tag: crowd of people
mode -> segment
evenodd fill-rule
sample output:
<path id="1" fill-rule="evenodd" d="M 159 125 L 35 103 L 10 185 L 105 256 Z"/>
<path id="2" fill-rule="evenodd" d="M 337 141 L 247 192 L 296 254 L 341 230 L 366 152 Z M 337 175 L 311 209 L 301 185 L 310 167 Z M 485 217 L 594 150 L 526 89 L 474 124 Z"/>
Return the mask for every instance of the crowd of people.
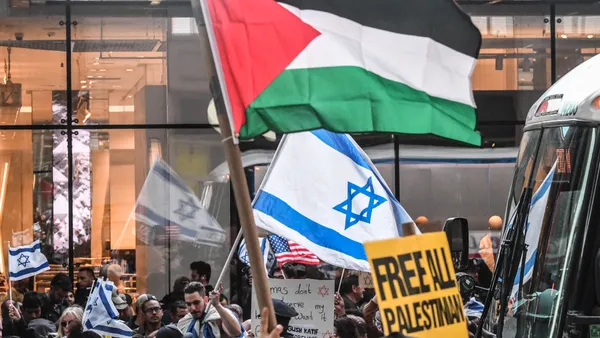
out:
<path id="1" fill-rule="evenodd" d="M 231 304 L 222 292 L 223 288 L 221 284 L 215 289 L 210 285 L 211 273 L 210 265 L 204 262 L 196 262 L 191 265 L 191 274 L 189 278 L 184 276 L 176 279 L 171 292 L 160 299 L 150 294 L 133 295 L 127 294 L 118 279 L 118 269 L 112 266 L 105 266 L 100 272 L 101 277 L 116 282 L 112 300 L 120 318 L 133 332 L 133 337 L 155 337 L 159 338 L 180 337 L 205 338 L 253 338 L 274 333 L 253 332 L 248 313 L 243 310 L 249 304 Z M 29 290 L 29 280 L 24 280 L 13 283 L 12 300 L 5 300 L 1 307 L 2 318 L 0 336 L 33 338 L 50 337 L 99 337 L 96 333 L 83 330 L 84 309 L 97 276 L 93 269 L 83 266 L 78 272 L 75 289 L 68 275 L 62 273 L 56 274 L 51 281 L 49 291 L 41 293 Z M 335 319 L 334 324 L 335 338 L 381 338 L 383 334 L 374 290 L 361 288 L 357 275 L 338 276 L 339 291 L 334 298 Z M 280 300 L 274 300 L 275 315 L 281 327 L 280 337 L 294 337 L 288 331 L 290 319 L 298 315 L 294 309 Z M 290 266 L 286 268 L 291 278 L 316 277 L 311 274 L 290 273 Z M 279 270 L 270 274 L 270 278 L 283 278 L 283 271 Z"/>

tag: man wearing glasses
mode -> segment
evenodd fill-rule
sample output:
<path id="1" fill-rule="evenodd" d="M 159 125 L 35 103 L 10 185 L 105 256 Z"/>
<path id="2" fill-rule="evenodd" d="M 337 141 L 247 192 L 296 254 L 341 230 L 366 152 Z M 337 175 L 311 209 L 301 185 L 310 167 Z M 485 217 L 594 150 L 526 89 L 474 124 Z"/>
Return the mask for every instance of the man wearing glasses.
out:
<path id="1" fill-rule="evenodd" d="M 147 295 L 147 299 L 141 304 L 139 308 L 142 312 L 137 314 L 139 316 L 143 316 L 142 325 L 133 331 L 134 337 L 153 337 L 156 333 L 162 326 L 163 311 L 158 301 L 155 297 L 151 295 Z"/>

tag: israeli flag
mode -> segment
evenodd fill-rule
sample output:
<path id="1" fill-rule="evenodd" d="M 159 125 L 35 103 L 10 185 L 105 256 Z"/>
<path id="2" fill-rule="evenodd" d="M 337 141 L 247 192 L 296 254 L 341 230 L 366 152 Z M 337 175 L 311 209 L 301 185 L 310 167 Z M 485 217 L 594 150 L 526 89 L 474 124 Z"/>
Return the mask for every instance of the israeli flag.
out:
<path id="1" fill-rule="evenodd" d="M 215 219 L 204 209 L 201 201 L 180 177 L 162 160 L 157 160 L 151 168 L 138 198 L 135 210 L 136 220 L 144 224 L 147 233 L 150 233 L 149 229 L 160 227 L 174 239 L 221 248 L 226 238 L 225 232 Z M 149 242 L 149 236 L 145 236 L 147 242 Z"/>
<path id="2" fill-rule="evenodd" d="M 535 262 L 540 237 L 550 189 L 556 169 L 556 162 L 532 197 L 526 227 L 525 244 L 528 246 L 525 260 L 523 284 L 529 281 L 533 274 L 533 269 Z M 522 265 L 517 270 L 512 292 L 512 297 L 514 300 L 517 296 L 521 275 Z"/>
<path id="3" fill-rule="evenodd" d="M 264 264 L 268 275 L 270 271 L 274 268 L 276 264 L 276 260 L 271 248 L 269 240 L 267 238 L 259 237 L 259 242 L 263 259 Z M 242 239 L 238 251 L 238 256 L 241 262 L 250 267 L 250 262 L 245 239 Z"/>
<path id="4" fill-rule="evenodd" d="M 9 259 L 8 263 L 9 269 L 9 275 L 10 281 L 16 281 L 33 276 L 50 269 L 48 261 L 44 254 L 41 251 L 41 245 L 38 239 L 31 244 L 12 248 L 9 245 Z"/>
<path id="5" fill-rule="evenodd" d="M 92 331 L 102 336 L 107 336 L 117 338 L 127 338 L 133 335 L 132 330 L 123 322 L 118 319 L 118 311 L 112 301 L 113 292 L 117 292 L 112 282 L 99 279 L 95 283 L 94 287 L 89 297 L 85 307 L 84 316 L 82 321 L 84 326 L 84 331 Z"/>
<path id="6" fill-rule="evenodd" d="M 364 242 L 393 238 L 402 235 L 402 223 L 414 222 L 394 196 L 377 170 L 363 151 L 348 134 L 338 134 L 323 130 L 286 134 L 281 142 L 253 204 L 255 219 L 258 227 L 300 244 L 323 261 L 336 266 L 361 271 L 369 271 L 369 265 L 363 246 Z"/>

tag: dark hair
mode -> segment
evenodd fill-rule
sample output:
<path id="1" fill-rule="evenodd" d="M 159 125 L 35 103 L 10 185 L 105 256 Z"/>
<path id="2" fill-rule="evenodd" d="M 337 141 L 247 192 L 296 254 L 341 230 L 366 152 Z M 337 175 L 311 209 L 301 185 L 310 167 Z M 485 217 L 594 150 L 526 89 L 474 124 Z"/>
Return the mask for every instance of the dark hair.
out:
<path id="1" fill-rule="evenodd" d="M 347 317 L 341 317 L 334 320 L 334 326 L 337 332 L 337 337 L 342 338 L 358 338 L 358 333 L 357 328 L 355 322 L 351 319 Z"/>
<path id="2" fill-rule="evenodd" d="M 211 268 L 210 264 L 207 263 L 202 261 L 197 261 L 190 264 L 190 270 L 195 270 L 200 276 L 204 275 L 206 278 L 207 283 L 208 283 L 211 277 Z"/>
<path id="3" fill-rule="evenodd" d="M 23 308 L 26 309 L 34 309 L 41 308 L 41 301 L 39 296 L 37 292 L 31 291 L 32 292 L 28 292 L 24 295 L 23 302 Z"/>
<path id="4" fill-rule="evenodd" d="M 51 288 L 56 289 L 60 289 L 66 291 L 72 291 L 72 284 L 70 278 L 66 274 L 62 273 L 58 273 L 51 281 Z"/>
<path id="5" fill-rule="evenodd" d="M 126 303 L 130 306 L 133 304 L 133 300 L 131 296 L 132 295 L 126 294 L 128 293 L 124 293 L 125 299 L 126 299 Z"/>
<path id="6" fill-rule="evenodd" d="M 204 286 L 199 282 L 191 282 L 185 287 L 184 292 L 186 294 L 192 294 L 196 292 L 198 292 L 201 297 L 207 296 L 206 295 L 206 291 Z"/>
<path id="7" fill-rule="evenodd" d="M 172 314 L 176 314 L 178 309 L 187 309 L 187 305 L 182 301 L 175 301 L 175 302 L 171 304 L 170 311 Z"/>
<path id="8" fill-rule="evenodd" d="M 79 270 L 79 272 L 86 272 L 92 276 L 92 279 L 95 279 L 95 273 L 93 269 L 94 268 L 88 267 L 81 267 Z"/>
<path id="9" fill-rule="evenodd" d="M 352 291 L 353 286 L 358 287 L 359 285 L 359 280 L 357 275 L 351 275 L 347 277 L 346 277 L 341 284 L 339 291 L 340 294 L 345 295 L 351 293 Z"/>
<path id="10" fill-rule="evenodd" d="M 187 284 L 191 281 L 188 277 L 184 276 L 181 276 L 174 281 L 173 290 L 173 291 L 178 292 L 183 292 L 183 290 Z"/>
<path id="11" fill-rule="evenodd" d="M 221 292 L 219 299 L 219 301 L 223 301 L 224 300 L 228 302 L 226 303 L 229 303 L 229 299 L 223 294 Z"/>
<path id="12" fill-rule="evenodd" d="M 358 310 L 353 310 L 353 315 L 347 312 L 346 314 L 353 321 L 356 327 L 358 335 L 362 337 L 366 336 L 368 331 L 367 328 L 366 321 L 365 321 L 362 313 Z M 355 314 L 354 313 L 360 313 L 360 316 Z"/>

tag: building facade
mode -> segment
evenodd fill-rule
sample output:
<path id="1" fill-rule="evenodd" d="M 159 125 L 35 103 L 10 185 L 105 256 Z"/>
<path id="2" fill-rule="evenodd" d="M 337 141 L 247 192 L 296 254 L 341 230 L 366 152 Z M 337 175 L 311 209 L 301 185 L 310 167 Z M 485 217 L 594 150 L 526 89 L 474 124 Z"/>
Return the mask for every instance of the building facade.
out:
<path id="1" fill-rule="evenodd" d="M 0 113 L 0 211 L 1 275 L 6 275 L 7 244 L 40 239 L 53 270 L 37 277 L 32 286 L 44 291 L 55 272 L 76 273 L 80 266 L 98 267 L 107 262 L 120 264 L 124 273 L 121 277 L 128 293 L 150 292 L 160 297 L 169 292 L 176 277 L 190 274 L 189 264 L 200 259 L 212 264 L 215 283 L 239 228 L 227 176 L 216 177 L 210 174 L 225 161 L 220 135 L 214 129 L 207 112 L 211 100 L 207 70 L 207 44 L 193 17 L 191 3 L 184 1 L 55 1 L 1 0 L 0 5 L 0 58 L 4 60 Z M 484 137 L 484 147 L 517 147 L 527 109 L 550 85 L 580 63 L 598 53 L 600 45 L 600 7 L 590 3 L 570 1 L 562 3 L 538 1 L 458 1 L 484 36 L 480 56 L 473 74 L 473 87 L 478 110 L 478 128 Z M 488 216 L 501 215 L 509 188 L 512 163 L 502 162 L 503 174 L 481 186 L 489 202 Z M 186 234 L 166 216 L 178 217 L 181 222 L 198 217 L 200 208 L 210 214 L 201 221 L 220 229 L 210 243 L 197 240 L 208 236 L 204 233 Z M 236 265 L 224 280 L 229 295 L 240 294 L 242 264 Z M 276 147 L 276 142 L 259 140 L 241 145 L 245 150 Z M 149 217 L 144 207 L 162 203 L 164 213 Z M 151 173 L 158 168 L 172 176 L 161 185 Z M 387 143 L 390 138 L 360 139 L 364 145 Z M 466 192 L 448 195 L 444 200 L 464 200 Z M 249 182 L 254 183 L 254 165 L 247 169 Z M 402 143 L 420 143 L 413 138 L 401 136 Z M 429 212 L 425 205 L 414 218 Z M 169 195 L 160 194 L 167 188 Z"/>

